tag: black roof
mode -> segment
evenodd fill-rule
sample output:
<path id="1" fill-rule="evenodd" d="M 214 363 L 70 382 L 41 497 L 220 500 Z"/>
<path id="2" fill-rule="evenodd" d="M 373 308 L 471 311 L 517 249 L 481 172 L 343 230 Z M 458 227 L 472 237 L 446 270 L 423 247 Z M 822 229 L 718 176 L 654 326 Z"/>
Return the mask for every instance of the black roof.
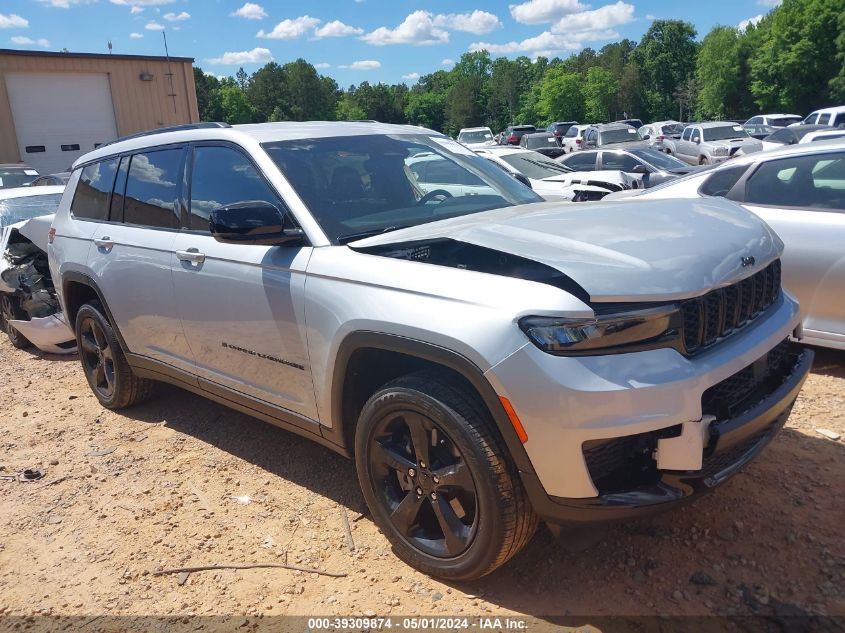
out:
<path id="1" fill-rule="evenodd" d="M 194 58 L 188 57 L 174 57 L 139 55 L 113 54 L 101 53 L 84 53 L 52 51 L 40 51 L 9 49 L 0 49 L 0 55 L 9 55 L 39 57 L 89 58 L 96 59 L 144 60 L 155 61 L 167 61 L 167 60 L 179 62 L 194 62 Z"/>

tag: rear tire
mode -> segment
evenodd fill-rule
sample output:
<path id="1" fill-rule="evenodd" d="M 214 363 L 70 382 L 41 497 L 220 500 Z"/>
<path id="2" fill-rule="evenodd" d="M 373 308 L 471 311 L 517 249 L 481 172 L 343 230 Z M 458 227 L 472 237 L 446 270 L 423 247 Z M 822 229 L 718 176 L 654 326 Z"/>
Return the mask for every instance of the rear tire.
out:
<path id="1" fill-rule="evenodd" d="M 80 360 L 88 383 L 101 405 L 108 409 L 117 410 L 140 403 L 151 396 L 155 385 L 154 381 L 136 376 L 129 365 L 115 333 L 99 301 L 90 301 L 80 308 L 76 317 L 75 330 Z"/>
<path id="2" fill-rule="evenodd" d="M 702 156 L 699 159 L 699 165 L 708 165 L 711 163 L 710 162 L 706 157 Z"/>
<path id="3" fill-rule="evenodd" d="M 436 372 L 426 371 L 403 377 L 386 384 L 368 400 L 361 413 L 356 430 L 355 445 L 358 479 L 374 520 L 391 543 L 398 558 L 428 575 L 455 580 L 470 580 L 489 574 L 519 552 L 531 539 L 539 521 L 530 504 L 518 474 L 486 409 L 476 395 Z"/>
<path id="4" fill-rule="evenodd" d="M 11 343 L 15 348 L 22 349 L 28 348 L 32 345 L 30 341 L 19 332 L 14 327 L 10 322 L 12 320 L 25 320 L 27 315 L 23 313 L 16 298 L 10 294 L 4 293 L 0 296 L 0 326 L 7 335 Z"/>

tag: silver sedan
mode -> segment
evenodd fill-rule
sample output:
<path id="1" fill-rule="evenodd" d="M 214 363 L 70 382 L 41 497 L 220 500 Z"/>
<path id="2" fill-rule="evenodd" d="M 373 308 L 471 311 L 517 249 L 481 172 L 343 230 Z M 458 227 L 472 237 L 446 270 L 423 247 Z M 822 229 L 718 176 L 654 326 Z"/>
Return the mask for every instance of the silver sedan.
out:
<path id="1" fill-rule="evenodd" d="M 779 235 L 784 242 L 783 269 L 784 285 L 799 301 L 803 317 L 804 341 L 811 344 L 845 350 L 845 140 L 834 140 L 758 153 L 732 159 L 716 167 L 647 190 L 612 194 L 606 200 L 626 197 L 647 198 L 682 198 L 720 196 L 733 200 L 764 219 Z"/>

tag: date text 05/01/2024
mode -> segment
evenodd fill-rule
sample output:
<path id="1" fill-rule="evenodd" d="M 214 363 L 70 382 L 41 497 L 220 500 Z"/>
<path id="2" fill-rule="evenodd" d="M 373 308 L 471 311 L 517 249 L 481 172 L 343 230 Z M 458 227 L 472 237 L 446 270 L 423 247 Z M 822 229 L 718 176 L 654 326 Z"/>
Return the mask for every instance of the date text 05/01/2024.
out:
<path id="1" fill-rule="evenodd" d="M 448 630 L 517 631 L 524 631 L 528 629 L 526 621 L 518 618 L 482 617 L 475 618 L 459 617 L 408 617 L 404 618 L 382 617 L 342 617 L 308 618 L 308 631 L 315 631 L 327 630 L 335 631 L 368 629 L 372 631 L 385 630 L 409 631 L 416 630 Z"/>

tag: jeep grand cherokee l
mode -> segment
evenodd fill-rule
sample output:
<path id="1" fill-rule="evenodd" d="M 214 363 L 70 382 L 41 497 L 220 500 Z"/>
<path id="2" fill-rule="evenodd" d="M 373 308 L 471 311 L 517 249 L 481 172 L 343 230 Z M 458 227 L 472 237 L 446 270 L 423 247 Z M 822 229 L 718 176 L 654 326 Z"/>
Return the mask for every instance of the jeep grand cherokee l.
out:
<path id="1" fill-rule="evenodd" d="M 788 336 L 800 335 L 797 303 L 780 288 L 781 241 L 763 222 L 728 200 L 704 200 L 577 204 L 542 202 L 535 193 L 463 146 L 429 129 L 367 122 L 206 125 L 143 134 L 99 148 L 78 160 L 53 225 L 50 265 L 69 322 L 74 324 L 84 373 L 101 405 L 116 410 L 149 398 L 155 381 L 167 381 L 303 435 L 355 459 L 359 480 L 374 520 L 403 560 L 429 574 L 454 579 L 480 578 L 508 560 L 530 540 L 540 518 L 555 524 L 620 519 L 672 507 L 723 482 L 761 451 L 783 425 L 808 371 L 812 353 L 789 348 Z M 417 180 L 409 164 L 423 152 L 439 156 L 463 174 L 464 188 L 438 189 Z"/>

